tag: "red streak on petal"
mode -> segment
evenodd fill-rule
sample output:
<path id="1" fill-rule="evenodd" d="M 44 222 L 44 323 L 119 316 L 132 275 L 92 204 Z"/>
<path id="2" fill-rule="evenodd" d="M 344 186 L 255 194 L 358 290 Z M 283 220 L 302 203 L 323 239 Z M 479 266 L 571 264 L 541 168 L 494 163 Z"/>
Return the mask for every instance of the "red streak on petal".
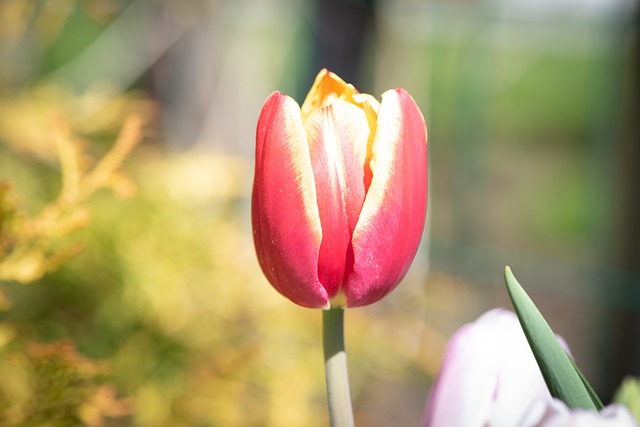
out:
<path id="1" fill-rule="evenodd" d="M 351 247 L 351 236 L 356 226 L 365 196 L 365 162 L 369 129 L 363 111 L 352 104 L 337 100 L 331 105 L 315 112 L 308 119 L 305 125 L 309 141 L 310 150 L 316 185 L 317 198 L 323 235 L 318 262 L 318 276 L 331 298 L 341 291 L 352 269 L 353 263 L 353 251 Z"/>
<path id="2" fill-rule="evenodd" d="M 350 243 L 350 235 L 348 231 L 342 180 L 344 179 L 341 166 L 340 154 L 337 145 L 334 121 L 329 108 L 325 108 L 314 113 L 306 123 L 306 129 L 309 140 L 309 145 L 316 186 L 317 201 L 322 227 L 322 239 L 318 261 L 318 278 L 327 291 L 329 298 L 334 297 L 340 289 L 345 273 L 345 260 L 347 248 Z"/>

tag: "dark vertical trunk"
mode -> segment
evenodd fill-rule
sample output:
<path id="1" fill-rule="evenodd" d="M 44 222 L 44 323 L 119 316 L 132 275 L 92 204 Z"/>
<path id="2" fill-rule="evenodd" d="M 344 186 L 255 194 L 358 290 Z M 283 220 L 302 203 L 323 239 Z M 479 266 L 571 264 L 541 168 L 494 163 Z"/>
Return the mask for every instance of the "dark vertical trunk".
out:
<path id="1" fill-rule="evenodd" d="M 624 105 L 624 118 L 619 151 L 617 182 L 618 185 L 616 227 L 614 254 L 616 266 L 621 273 L 611 278 L 615 289 L 620 293 L 610 319 L 609 329 L 604 333 L 609 335 L 610 348 L 603 349 L 610 365 L 608 374 L 604 380 L 604 397 L 611 397 L 617 387 L 625 376 L 640 376 L 640 184 L 640 40 L 638 36 L 638 26 L 640 22 L 640 8 L 636 8 L 636 15 L 628 32 L 629 54 L 625 72 L 626 81 L 624 85 L 627 89 L 623 95 Z"/>
<path id="2" fill-rule="evenodd" d="M 312 67 L 310 72 L 308 88 L 319 69 L 327 68 L 337 74 L 346 81 L 353 84 L 363 92 L 365 88 L 361 87 L 362 70 L 361 65 L 367 37 L 373 25 L 374 13 L 374 0 L 369 0 L 315 0 L 315 21 L 313 25 L 314 51 Z"/>

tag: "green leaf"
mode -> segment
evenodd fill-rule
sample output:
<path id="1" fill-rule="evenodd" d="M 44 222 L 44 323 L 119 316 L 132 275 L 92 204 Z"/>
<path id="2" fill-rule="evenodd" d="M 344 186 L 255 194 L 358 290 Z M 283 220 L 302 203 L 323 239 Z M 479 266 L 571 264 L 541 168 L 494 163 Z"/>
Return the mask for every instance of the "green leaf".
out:
<path id="1" fill-rule="evenodd" d="M 505 267 L 505 281 L 512 303 L 533 353 L 552 396 L 564 401 L 571 408 L 577 408 L 599 410 L 603 408 L 602 403 L 590 385 L 576 366 L 572 359 L 560 344 L 552 330 L 540 312 L 513 275 L 509 267 Z"/>
<path id="2" fill-rule="evenodd" d="M 621 385 L 616 392 L 613 400 L 617 403 L 624 405 L 628 408 L 635 418 L 638 423 L 640 423 L 640 378 L 628 377 L 623 380 Z"/>

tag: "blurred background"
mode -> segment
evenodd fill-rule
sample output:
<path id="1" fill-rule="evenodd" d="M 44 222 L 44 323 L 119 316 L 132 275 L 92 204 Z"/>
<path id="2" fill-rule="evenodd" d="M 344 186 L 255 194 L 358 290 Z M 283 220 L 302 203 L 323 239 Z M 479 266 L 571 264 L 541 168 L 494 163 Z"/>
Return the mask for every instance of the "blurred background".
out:
<path id="1" fill-rule="evenodd" d="M 403 87 L 412 94 L 425 115 L 429 131 L 430 185 L 428 222 L 420 251 L 404 283 L 381 303 L 347 312 L 347 336 L 352 392 L 358 425 L 417 425 L 448 339 L 455 330 L 495 306 L 510 307 L 501 275 L 508 264 L 556 331 L 567 339 L 579 366 L 606 402 L 626 375 L 640 375 L 640 173 L 638 4 L 630 0 L 481 1 L 215 0 L 5 0 L 0 3 L 0 417 L 0 425 L 50 426 L 327 426 L 319 311 L 297 307 L 277 294 L 262 277 L 253 252 L 249 217 L 255 126 L 262 103 L 276 89 L 302 101 L 320 67 L 327 67 L 364 92 L 378 96 L 388 88 Z"/>

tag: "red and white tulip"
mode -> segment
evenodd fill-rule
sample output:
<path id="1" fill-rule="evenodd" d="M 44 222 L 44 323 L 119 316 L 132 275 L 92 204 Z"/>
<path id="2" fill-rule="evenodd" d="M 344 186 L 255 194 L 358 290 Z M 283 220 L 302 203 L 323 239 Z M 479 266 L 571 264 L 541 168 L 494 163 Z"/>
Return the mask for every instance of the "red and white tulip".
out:
<path id="1" fill-rule="evenodd" d="M 280 293 L 299 305 L 316 308 L 363 306 L 377 301 L 392 291 L 406 274 L 418 248 L 424 225 L 427 197 L 427 136 L 424 118 L 411 96 L 401 88 L 383 93 L 381 103 L 370 95 L 361 93 L 327 69 L 320 71 L 301 108 L 290 96 L 275 92 L 267 99 L 261 111 L 257 127 L 255 175 L 252 198 L 252 220 L 254 240 L 260 266 L 269 281 Z"/>

